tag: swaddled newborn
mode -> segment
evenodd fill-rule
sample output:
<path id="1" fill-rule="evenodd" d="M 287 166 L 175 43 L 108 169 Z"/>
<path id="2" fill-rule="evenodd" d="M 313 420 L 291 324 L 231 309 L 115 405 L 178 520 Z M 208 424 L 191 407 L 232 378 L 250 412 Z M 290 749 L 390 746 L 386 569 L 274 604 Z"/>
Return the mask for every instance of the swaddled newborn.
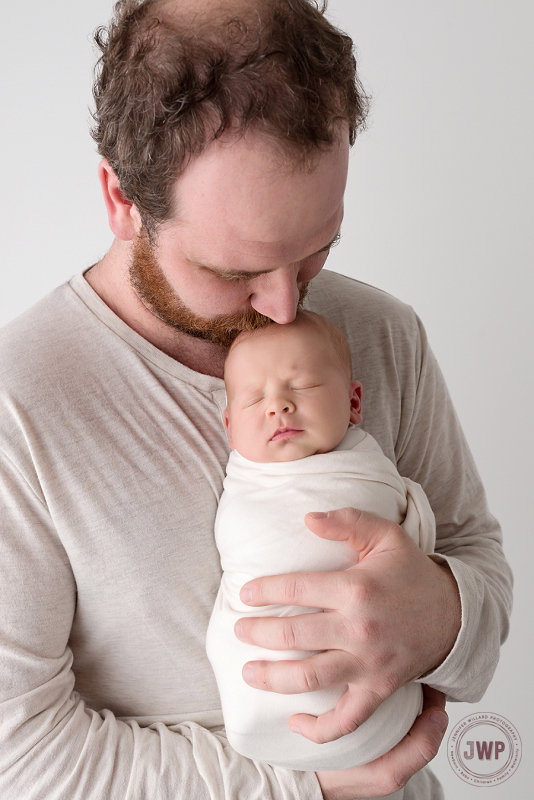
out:
<path id="1" fill-rule="evenodd" d="M 388 751 L 406 734 L 422 707 L 422 688 L 414 682 L 397 690 L 355 731 L 333 742 L 317 744 L 289 730 L 288 719 L 295 713 L 321 714 L 333 709 L 347 687 L 296 694 L 277 694 L 248 686 L 241 675 L 246 661 L 302 659 L 314 655 L 309 652 L 268 650 L 241 642 L 235 637 L 234 626 L 244 616 L 285 616 L 322 611 L 294 606 L 269 606 L 253 609 L 239 601 L 240 588 L 254 577 L 287 573 L 349 569 L 359 557 L 346 543 L 319 539 L 304 525 L 303 516 L 310 511 L 326 511 L 351 506 L 398 523 L 426 553 L 433 552 L 436 522 L 421 486 L 401 477 L 373 438 L 355 425 L 360 424 L 361 385 L 351 379 L 350 351 L 342 332 L 329 321 L 310 312 L 299 312 L 295 321 L 287 325 L 272 325 L 239 335 L 230 350 L 224 369 L 228 405 L 223 417 L 232 449 L 215 524 L 215 536 L 224 572 L 207 633 L 207 650 L 219 687 L 227 736 L 234 750 L 247 757 L 289 769 L 317 771 L 342 769 L 366 763 Z"/>

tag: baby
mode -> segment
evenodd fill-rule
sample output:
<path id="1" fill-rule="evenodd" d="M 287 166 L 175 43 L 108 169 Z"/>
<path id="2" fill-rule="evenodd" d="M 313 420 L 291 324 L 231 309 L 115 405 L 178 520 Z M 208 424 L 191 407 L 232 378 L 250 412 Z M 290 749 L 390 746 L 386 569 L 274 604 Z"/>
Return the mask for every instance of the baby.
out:
<path id="1" fill-rule="evenodd" d="M 371 436 L 356 426 L 360 421 L 361 385 L 351 379 L 351 355 L 343 333 L 325 318 L 301 310 L 292 324 L 269 326 L 239 335 L 230 349 L 225 366 L 227 400 L 224 421 L 232 451 L 215 524 L 215 536 L 224 572 L 207 633 L 207 650 L 218 684 L 228 740 L 236 751 L 249 758 L 289 769 L 314 771 L 343 769 L 371 761 L 391 749 L 405 734 L 422 708 L 422 689 L 416 682 L 397 689 L 358 730 L 333 742 L 319 745 L 289 731 L 288 720 L 295 713 L 318 715 L 334 708 L 346 687 L 289 695 L 262 691 L 247 685 L 242 677 L 243 664 L 251 660 L 301 659 L 313 654 L 300 651 L 271 651 L 241 642 L 234 634 L 234 624 L 243 616 L 281 616 L 317 612 L 322 610 L 277 605 L 251 609 L 239 600 L 240 587 L 255 577 L 293 572 L 344 570 L 356 564 L 359 556 L 346 543 L 321 539 L 308 530 L 302 518 L 309 511 L 325 511 L 351 506 L 397 522 L 427 554 L 434 550 L 435 520 L 422 487 L 401 476 Z"/>

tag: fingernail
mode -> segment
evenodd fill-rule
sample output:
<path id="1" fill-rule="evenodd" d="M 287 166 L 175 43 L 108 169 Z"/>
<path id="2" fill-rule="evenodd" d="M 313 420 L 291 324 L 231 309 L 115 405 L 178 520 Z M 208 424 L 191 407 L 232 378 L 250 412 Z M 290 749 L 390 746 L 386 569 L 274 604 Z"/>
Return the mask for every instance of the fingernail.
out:
<path id="1" fill-rule="evenodd" d="M 448 723 L 448 717 L 446 713 L 441 711 L 436 711 L 431 713 L 430 720 L 435 727 L 442 733 L 446 730 Z"/>
<path id="2" fill-rule="evenodd" d="M 241 622 L 238 622 L 234 627 L 234 632 L 237 638 L 241 640 L 242 641 L 244 641 L 244 634 L 243 627 Z"/>
<path id="3" fill-rule="evenodd" d="M 328 514 L 323 512 L 310 512 L 310 516 L 311 516 L 316 519 L 322 519 L 327 518 Z"/>
<path id="4" fill-rule="evenodd" d="M 293 733 L 299 734 L 301 733 L 300 729 L 296 726 L 291 724 L 290 729 Z"/>
<path id="5" fill-rule="evenodd" d="M 249 588 L 243 588 L 240 592 L 240 598 L 243 603 L 247 604 L 251 602 L 252 600 L 252 590 Z"/>
<path id="6" fill-rule="evenodd" d="M 244 680 L 250 685 L 254 685 L 254 674 L 253 669 L 249 666 L 245 666 L 242 673 Z"/>

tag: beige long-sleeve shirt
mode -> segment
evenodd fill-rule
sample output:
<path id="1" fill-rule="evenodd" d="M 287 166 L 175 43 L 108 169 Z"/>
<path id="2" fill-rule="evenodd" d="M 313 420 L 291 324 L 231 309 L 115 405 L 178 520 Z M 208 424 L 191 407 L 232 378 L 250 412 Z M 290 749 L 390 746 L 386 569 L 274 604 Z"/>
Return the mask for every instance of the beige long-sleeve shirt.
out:
<path id="1" fill-rule="evenodd" d="M 225 740 L 217 688 L 205 651 L 205 634 L 221 574 L 212 528 L 229 452 L 220 416 L 224 403 L 223 381 L 192 371 L 158 350 L 118 319 L 79 275 L 0 332 L 0 795 L 3 800 L 266 800 L 321 800 L 314 773 L 288 771 L 253 762 L 234 753 Z M 511 578 L 501 550 L 499 529 L 486 508 L 484 493 L 421 326 L 412 310 L 380 291 L 324 270 L 312 283 L 309 306 L 341 325 L 352 347 L 355 374 L 365 387 L 364 425 L 403 474 L 424 486 L 437 520 L 437 551 L 448 560 L 460 587 L 463 614 L 461 634 L 445 662 L 424 680 L 458 700 L 478 701 L 494 671 L 501 639 L 506 635 Z M 404 800 L 437 800 L 441 790 L 427 769 L 416 776 L 404 791 Z"/>

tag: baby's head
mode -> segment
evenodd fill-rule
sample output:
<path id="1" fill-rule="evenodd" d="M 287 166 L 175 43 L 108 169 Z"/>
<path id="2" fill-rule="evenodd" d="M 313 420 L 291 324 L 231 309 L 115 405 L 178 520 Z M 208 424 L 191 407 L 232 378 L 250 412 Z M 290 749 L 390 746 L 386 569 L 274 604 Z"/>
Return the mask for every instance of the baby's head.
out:
<path id="1" fill-rule="evenodd" d="M 351 356 L 345 337 L 339 328 L 321 316 L 305 311 L 299 311 L 294 322 L 282 325 L 274 323 L 258 329 L 241 333 L 234 341 L 226 359 L 224 375 L 227 395 L 227 407 L 224 413 L 224 421 L 231 447 L 248 460 L 256 462 L 278 462 L 291 461 L 332 450 L 342 441 L 350 423 L 360 423 L 361 387 L 357 381 L 351 381 Z"/>

